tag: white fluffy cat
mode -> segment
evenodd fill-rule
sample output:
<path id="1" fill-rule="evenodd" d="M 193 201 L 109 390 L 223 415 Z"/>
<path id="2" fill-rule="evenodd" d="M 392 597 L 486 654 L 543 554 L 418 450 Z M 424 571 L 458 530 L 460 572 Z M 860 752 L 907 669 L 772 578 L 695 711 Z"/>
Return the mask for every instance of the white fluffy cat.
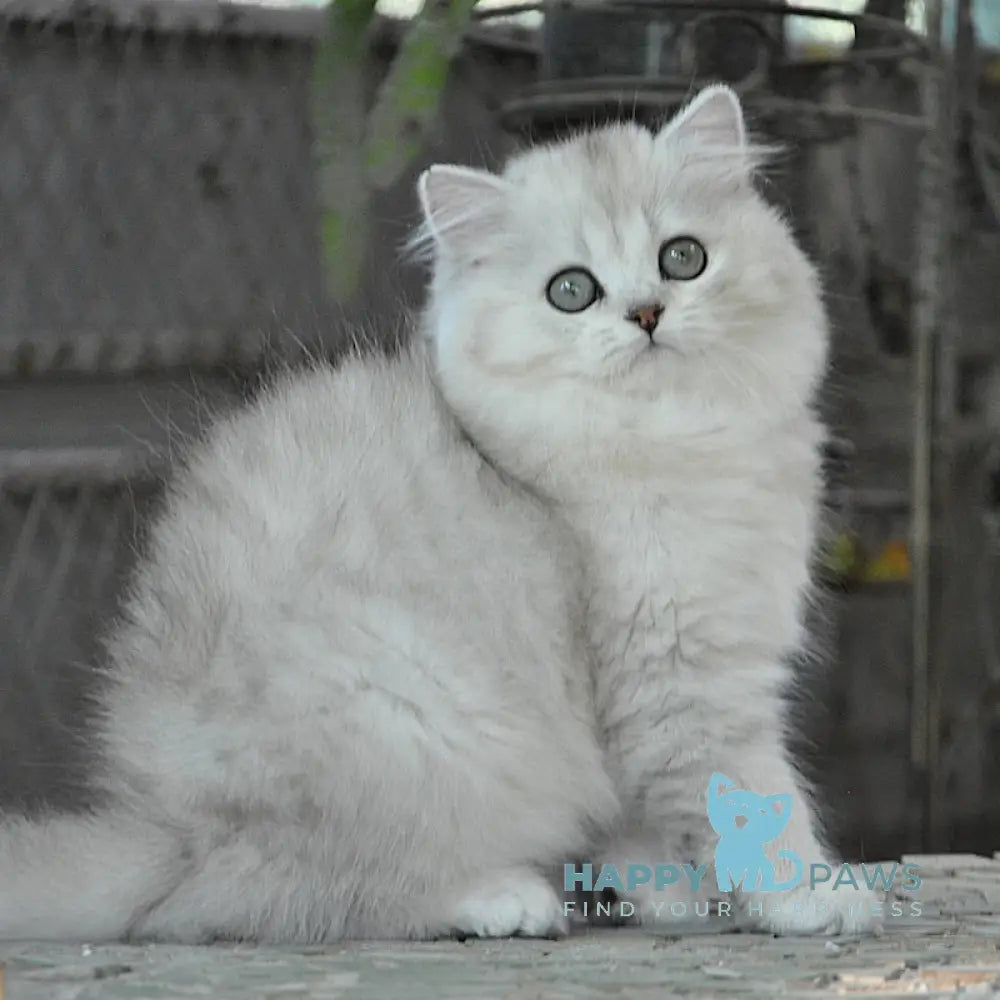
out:
<path id="1" fill-rule="evenodd" d="M 0 937 L 329 940 L 345 937 L 548 934 L 566 930 L 558 870 L 566 861 L 711 864 L 713 842 L 704 806 L 708 778 L 717 770 L 761 794 L 795 792 L 792 818 L 774 847 L 793 849 L 806 863 L 828 859 L 781 739 L 787 655 L 799 647 L 817 505 L 820 431 L 810 402 L 825 362 L 826 328 L 814 273 L 782 222 L 752 189 L 753 157 L 732 92 L 710 87 L 655 137 L 633 125 L 614 126 L 516 157 L 500 177 L 459 167 L 431 167 L 419 188 L 436 265 L 421 343 L 394 359 L 364 356 L 280 382 L 251 408 L 217 425 L 175 481 L 111 641 L 98 735 L 104 803 L 91 814 L 0 824 Z M 764 906 L 762 925 L 779 930 L 865 929 L 868 893 L 843 890 L 834 908 Z M 830 903 L 831 891 L 800 889 L 796 898 Z M 646 919 L 655 894 L 637 899 Z"/>

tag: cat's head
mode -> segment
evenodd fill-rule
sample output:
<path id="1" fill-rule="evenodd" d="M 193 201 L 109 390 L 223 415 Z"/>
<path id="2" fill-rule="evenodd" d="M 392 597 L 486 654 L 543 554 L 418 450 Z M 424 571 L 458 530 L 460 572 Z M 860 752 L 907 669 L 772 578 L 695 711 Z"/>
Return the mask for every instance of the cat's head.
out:
<path id="1" fill-rule="evenodd" d="M 456 166 L 432 166 L 419 179 L 426 245 L 433 249 L 434 272 L 425 322 L 444 395 L 474 437 L 513 471 L 530 476 L 562 461 L 597 467 L 606 459 L 642 470 L 643 454 L 669 437 L 764 425 L 782 412 L 795 413 L 811 398 L 826 361 L 826 326 L 815 271 L 795 243 L 784 220 L 755 191 L 753 175 L 761 154 L 746 138 L 741 108 L 733 91 L 719 85 L 705 90 L 655 135 L 634 124 L 616 124 L 516 155 L 499 175 Z"/>
<path id="2" fill-rule="evenodd" d="M 765 796 L 748 790 L 735 788 L 730 780 L 721 775 L 714 775 L 709 784 L 707 799 L 707 812 L 711 824 L 720 837 L 736 837 L 751 843 L 763 845 L 778 836 L 788 823 L 792 804 L 792 794 L 781 794 Z"/>

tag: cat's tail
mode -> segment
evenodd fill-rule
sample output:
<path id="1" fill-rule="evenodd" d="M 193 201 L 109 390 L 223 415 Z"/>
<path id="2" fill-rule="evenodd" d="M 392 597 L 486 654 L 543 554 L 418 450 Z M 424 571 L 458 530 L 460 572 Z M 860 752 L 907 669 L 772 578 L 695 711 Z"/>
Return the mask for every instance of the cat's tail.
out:
<path id="1" fill-rule="evenodd" d="M 778 857 L 785 858 L 792 862 L 794 870 L 793 875 L 787 880 L 774 885 L 772 891 L 782 891 L 794 888 L 800 884 L 802 880 L 804 869 L 803 862 L 796 852 L 791 850 L 779 850 L 777 853 Z"/>
<path id="2" fill-rule="evenodd" d="M 126 935 L 133 920 L 171 889 L 179 856 L 173 840 L 155 827 L 111 811 L 79 815 L 58 815 L 36 820 L 13 818 L 0 820 L 0 940 L 40 939 L 89 942 L 117 940 Z"/>

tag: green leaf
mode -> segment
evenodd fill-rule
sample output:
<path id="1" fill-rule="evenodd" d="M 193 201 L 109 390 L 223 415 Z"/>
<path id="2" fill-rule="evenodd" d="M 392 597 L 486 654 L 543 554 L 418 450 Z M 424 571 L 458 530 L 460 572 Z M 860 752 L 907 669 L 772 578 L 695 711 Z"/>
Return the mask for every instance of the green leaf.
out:
<path id="1" fill-rule="evenodd" d="M 447 81 L 451 62 L 460 46 L 465 28 L 470 19 L 476 0 L 428 0 L 414 20 L 384 83 L 369 118 L 365 159 L 367 178 L 374 187 L 384 189 L 396 181 L 420 150 L 428 128 L 435 116 Z"/>
<path id="2" fill-rule="evenodd" d="M 364 78 L 368 53 L 368 31 L 374 14 L 375 0 L 335 0 L 328 6 L 326 31 L 314 55 L 312 90 L 312 119 L 314 134 L 314 151 L 321 216 L 320 228 L 329 290 L 339 300 L 350 299 L 360 284 L 369 231 L 368 213 L 369 193 L 365 177 L 363 153 L 365 130 Z"/>

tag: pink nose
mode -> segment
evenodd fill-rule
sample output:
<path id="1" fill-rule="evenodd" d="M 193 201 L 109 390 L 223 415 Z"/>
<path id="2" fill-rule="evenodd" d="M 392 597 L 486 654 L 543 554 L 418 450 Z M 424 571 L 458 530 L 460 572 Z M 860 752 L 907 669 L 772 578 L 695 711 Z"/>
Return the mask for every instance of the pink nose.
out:
<path id="1" fill-rule="evenodd" d="M 626 319 L 637 324 L 646 334 L 652 334 L 665 308 L 660 303 L 653 303 L 633 307 L 626 315 Z"/>

